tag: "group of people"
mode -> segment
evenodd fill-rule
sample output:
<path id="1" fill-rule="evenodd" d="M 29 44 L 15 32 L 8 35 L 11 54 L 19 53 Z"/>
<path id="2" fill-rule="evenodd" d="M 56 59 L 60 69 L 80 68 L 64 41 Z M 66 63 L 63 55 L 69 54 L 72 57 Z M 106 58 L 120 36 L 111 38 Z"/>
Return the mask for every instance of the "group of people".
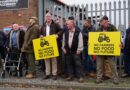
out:
<path id="1" fill-rule="evenodd" d="M 4 49 L 5 48 L 9 51 L 20 52 L 24 53 L 25 56 L 27 61 L 28 69 L 28 73 L 26 74 L 26 78 L 31 79 L 36 77 L 36 70 L 35 59 L 32 40 L 38 38 L 40 38 L 51 35 L 56 35 L 59 52 L 59 57 L 51 58 L 43 60 L 43 64 L 42 64 L 45 68 L 45 74 L 43 78 L 43 79 L 47 79 L 52 78 L 53 80 L 57 80 L 58 76 L 59 75 L 63 75 L 66 80 L 69 81 L 73 80 L 75 77 L 78 78 L 79 83 L 84 81 L 84 77 L 85 75 L 89 75 L 95 77 L 96 77 L 96 83 L 102 83 L 103 79 L 106 78 L 104 79 L 112 78 L 114 84 L 118 84 L 119 82 L 119 78 L 117 70 L 117 68 L 115 60 L 115 56 L 107 56 L 103 55 L 97 56 L 88 55 L 88 41 L 89 35 L 88 37 L 89 32 L 113 32 L 117 31 L 116 27 L 110 23 L 107 16 L 103 16 L 100 20 L 99 26 L 97 30 L 92 24 L 91 19 L 86 19 L 84 25 L 83 30 L 79 30 L 81 29 L 75 24 L 74 19 L 73 17 L 69 17 L 65 22 L 65 24 L 61 27 L 58 22 L 53 21 L 52 17 L 50 13 L 45 14 L 45 22 L 41 27 L 38 25 L 38 21 L 37 17 L 31 17 L 29 20 L 29 26 L 25 33 L 24 31 L 20 29 L 18 24 L 14 24 L 12 25 L 12 29 L 9 34 L 7 38 L 2 31 L 1 33 L 0 31 L 0 52 L 3 59 L 5 58 L 6 52 Z M 125 72 L 124 73 L 123 77 L 130 76 L 130 60 L 129 62 L 130 54 L 130 30 L 129 28 L 126 32 L 125 39 L 123 43 L 121 48 L 124 49 Z"/>

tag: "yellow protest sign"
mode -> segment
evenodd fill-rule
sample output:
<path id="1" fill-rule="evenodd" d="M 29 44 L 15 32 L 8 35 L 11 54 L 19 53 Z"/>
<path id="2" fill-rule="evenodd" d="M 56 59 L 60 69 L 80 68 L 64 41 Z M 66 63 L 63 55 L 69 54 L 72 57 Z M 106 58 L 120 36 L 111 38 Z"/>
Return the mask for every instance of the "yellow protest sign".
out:
<path id="1" fill-rule="evenodd" d="M 88 54 L 91 55 L 108 55 L 119 56 L 120 54 L 120 39 L 121 35 L 120 37 L 120 32 L 90 32 L 89 34 L 88 49 Z"/>
<path id="2" fill-rule="evenodd" d="M 33 44 L 35 56 L 36 60 L 45 59 L 59 56 L 58 48 L 56 39 L 56 35 L 51 35 L 46 37 L 35 39 L 33 40 Z"/>

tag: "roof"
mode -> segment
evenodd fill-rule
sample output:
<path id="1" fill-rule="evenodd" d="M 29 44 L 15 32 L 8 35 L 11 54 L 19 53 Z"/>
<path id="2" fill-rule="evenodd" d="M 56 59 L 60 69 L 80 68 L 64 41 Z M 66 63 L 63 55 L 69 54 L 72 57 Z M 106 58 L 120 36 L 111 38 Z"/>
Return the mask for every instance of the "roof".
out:
<path id="1" fill-rule="evenodd" d="M 64 0 L 57 0 L 55 1 L 63 5 L 67 5 L 68 6 L 67 4 L 62 1 Z"/>

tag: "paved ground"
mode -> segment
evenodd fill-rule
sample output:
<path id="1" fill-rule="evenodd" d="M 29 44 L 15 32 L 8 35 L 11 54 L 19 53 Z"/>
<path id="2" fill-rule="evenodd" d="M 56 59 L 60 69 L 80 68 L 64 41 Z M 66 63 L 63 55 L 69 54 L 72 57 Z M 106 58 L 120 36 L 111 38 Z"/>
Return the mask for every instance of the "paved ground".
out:
<path id="1" fill-rule="evenodd" d="M 70 90 L 68 89 L 73 90 L 111 90 L 109 89 L 114 90 L 130 90 L 130 78 L 122 79 L 120 80 L 120 84 L 118 85 L 114 85 L 111 80 L 104 81 L 103 83 L 99 84 L 95 84 L 95 79 L 93 78 L 87 77 L 86 76 L 85 81 L 86 82 L 82 83 L 77 82 L 76 78 L 74 81 L 68 82 L 70 81 L 65 81 L 64 79 L 59 77 L 59 79 L 55 81 L 51 79 L 46 80 L 42 80 L 42 76 L 41 78 L 40 76 L 35 79 L 25 79 L 25 77 L 20 78 L 14 77 L 8 77 L 8 76 L 4 79 L 0 79 L 0 86 L 11 87 L 20 87 L 31 88 L 29 87 L 34 88 L 49 88 L 49 90 Z"/>
<path id="2" fill-rule="evenodd" d="M 37 88 L 25 88 L 13 87 L 0 87 L 0 90 L 54 90 L 52 89 L 45 89 L 41 88 L 43 89 Z"/>
<path id="3" fill-rule="evenodd" d="M 33 90 L 42 90 L 40 89 L 45 90 L 130 90 L 130 78 L 120 79 L 120 84 L 118 85 L 114 85 L 112 82 L 112 80 L 107 80 L 100 84 L 95 84 L 95 78 L 87 77 L 83 78 L 86 80 L 84 81 L 86 82 L 82 83 L 77 82 L 77 79 L 76 79 L 73 81 L 65 81 L 63 78 L 59 77 L 58 76 L 58 80 L 55 81 L 51 79 L 46 80 L 42 80 L 42 79 L 44 75 L 41 71 L 39 73 L 38 71 L 37 78 L 33 79 L 27 79 L 24 77 L 19 78 L 17 77 L 9 76 L 6 72 L 6 77 L 4 79 L 0 78 L 0 87 L 3 87 L 1 88 L 0 89 L 1 90 L 12 90 L 7 88 L 8 87 L 13 87 L 17 88 L 16 89 L 11 89 L 14 90 L 26 90 L 23 88 L 27 88 L 27 90 L 32 90 L 29 88 L 33 88 Z M 4 89 L 2 88 L 7 87 Z M 20 88 L 18 88 L 15 87 L 19 87 Z"/>

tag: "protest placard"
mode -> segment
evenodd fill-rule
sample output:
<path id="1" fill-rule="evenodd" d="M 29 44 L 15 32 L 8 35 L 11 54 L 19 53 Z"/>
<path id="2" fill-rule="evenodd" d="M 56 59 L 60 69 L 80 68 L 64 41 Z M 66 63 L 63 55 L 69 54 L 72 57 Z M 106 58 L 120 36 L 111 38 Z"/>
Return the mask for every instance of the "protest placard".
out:
<path id="1" fill-rule="evenodd" d="M 50 58 L 59 56 L 58 48 L 57 44 L 56 37 L 55 35 L 51 35 L 46 37 L 35 39 L 33 41 L 34 51 L 36 60 L 38 60 Z"/>
<path id="2" fill-rule="evenodd" d="M 119 56 L 120 54 L 120 41 L 121 37 L 120 32 L 91 32 L 89 33 L 89 37 L 88 46 L 89 44 L 88 49 L 88 54 L 91 55 L 110 55 Z"/>

